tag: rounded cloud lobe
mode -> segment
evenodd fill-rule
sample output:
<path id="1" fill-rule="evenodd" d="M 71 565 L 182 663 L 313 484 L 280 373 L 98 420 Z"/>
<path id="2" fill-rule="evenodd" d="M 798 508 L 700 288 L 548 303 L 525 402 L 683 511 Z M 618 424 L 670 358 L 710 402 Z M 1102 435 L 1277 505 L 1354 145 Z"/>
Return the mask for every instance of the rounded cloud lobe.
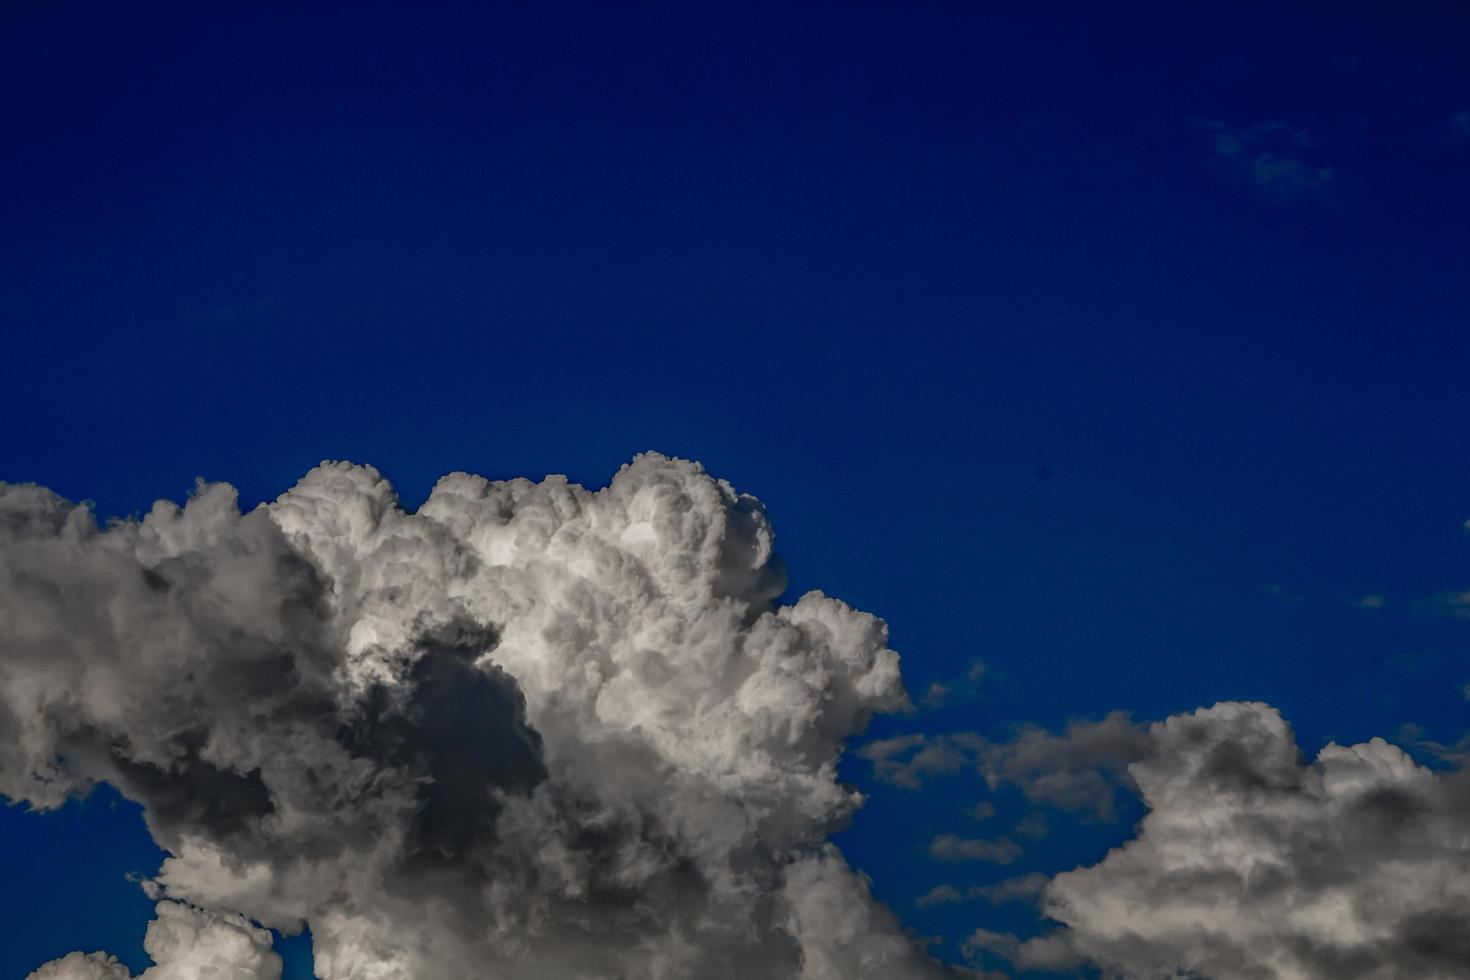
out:
<path id="1" fill-rule="evenodd" d="M 207 977 L 223 980 L 279 980 L 282 974 L 282 960 L 272 949 L 271 933 L 251 925 L 240 915 L 217 915 L 182 903 L 165 901 L 157 904 L 157 917 L 148 927 L 143 946 L 156 964 L 140 975 L 139 980 L 200 980 Z M 75 952 L 47 964 L 32 973 L 31 980 L 129 980 L 131 973 L 114 958 L 108 954 Z"/>
<path id="2" fill-rule="evenodd" d="M 373 468 L 324 463 L 274 503 L 242 515 L 230 486 L 202 484 L 184 507 L 160 502 L 146 517 L 98 528 L 90 512 L 36 486 L 0 486 L 0 794 L 48 808 L 104 779 L 143 804 L 151 833 L 170 854 L 152 885 L 164 900 L 148 933 L 149 980 L 188 976 L 279 977 L 280 964 L 258 924 L 289 931 L 310 925 L 321 979 L 438 977 L 919 977 L 933 970 L 825 839 L 861 802 L 834 774 L 841 746 L 873 714 L 906 702 L 883 622 L 817 592 L 778 607 L 784 580 L 764 508 L 691 463 L 647 453 L 595 493 L 553 476 L 540 483 L 450 474 L 411 515 Z M 57 980 L 128 976 L 105 954 L 72 954 L 32 974 Z"/>
<path id="3" fill-rule="evenodd" d="M 1019 947 L 1015 960 L 1044 967 L 1063 945 L 1117 975 L 1128 977 L 1196 976 L 1216 978 L 1445 978 L 1470 976 L 1470 835 L 1465 816 L 1470 797 L 1464 774 L 1431 772 L 1382 739 L 1347 747 L 1329 743 L 1309 765 L 1301 761 L 1293 734 L 1275 709 L 1260 703 L 1224 703 L 1155 724 L 1150 731 L 1152 750 L 1129 770 L 1149 809 L 1136 837 L 1095 866 L 1057 875 L 1047 891 L 1046 912 L 1069 928 Z"/>

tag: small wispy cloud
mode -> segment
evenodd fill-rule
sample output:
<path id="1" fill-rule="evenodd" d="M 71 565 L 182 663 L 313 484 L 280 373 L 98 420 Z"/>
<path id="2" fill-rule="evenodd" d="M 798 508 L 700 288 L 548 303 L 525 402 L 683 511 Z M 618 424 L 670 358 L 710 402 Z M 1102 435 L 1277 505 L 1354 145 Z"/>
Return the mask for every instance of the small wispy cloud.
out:
<path id="1" fill-rule="evenodd" d="M 920 704 L 922 708 L 931 709 L 962 701 L 974 699 L 979 693 L 981 685 L 987 675 L 987 667 L 983 660 L 976 659 L 972 661 L 963 674 L 945 681 L 935 681 L 930 684 Z"/>
<path id="2" fill-rule="evenodd" d="M 1045 837 L 1050 831 L 1050 826 L 1044 815 L 1038 812 L 1033 812 L 1020 819 L 1013 828 L 1013 832 L 1019 836 L 1035 840 Z"/>
<path id="3" fill-rule="evenodd" d="M 1012 902 L 1037 903 L 1044 892 L 1049 879 L 1045 874 L 1034 872 L 1019 877 L 1007 879 L 991 885 L 974 886 L 963 890 L 948 884 L 940 884 L 915 900 L 917 907 L 930 907 L 949 904 L 959 904 L 967 901 L 984 900 L 996 906 Z"/>
<path id="4" fill-rule="evenodd" d="M 1470 619 L 1470 590 L 1443 592 L 1414 602 L 1415 611 L 1431 616 L 1455 619 Z"/>
<path id="5" fill-rule="evenodd" d="M 970 897 L 985 899 L 996 906 L 1010 902 L 1037 902 L 1043 894 L 1050 878 L 1039 872 L 1033 872 L 1022 876 L 1005 880 L 992 885 L 975 887 L 969 890 Z"/>
<path id="6" fill-rule="evenodd" d="M 1454 145 L 1470 145 L 1470 109 L 1454 112 L 1446 121 L 1445 126 L 1446 134 L 1450 142 Z"/>
<path id="7" fill-rule="evenodd" d="M 1100 721 L 1072 720 L 1061 734 L 1035 726 L 1019 726 L 1007 741 L 994 742 L 972 731 L 934 735 L 912 733 L 868 742 L 854 753 L 871 764 L 875 779 L 910 790 L 918 790 L 932 777 L 952 775 L 969 770 L 982 776 L 992 791 L 1003 784 L 1016 786 L 1032 806 L 1048 806 L 1067 812 L 1087 814 L 1106 822 L 1116 818 L 1115 801 L 1118 791 L 1132 787 L 1127 767 L 1141 756 L 1149 743 L 1146 727 L 1133 723 L 1126 712 L 1113 712 Z M 993 805 L 984 802 L 971 813 L 981 819 L 995 815 Z M 1034 822 L 1017 831 L 1025 836 L 1039 836 L 1040 825 Z"/>
<path id="8" fill-rule="evenodd" d="M 906 789 L 917 790 L 928 777 L 958 773 L 973 765 L 978 753 L 985 743 L 983 739 L 972 733 L 932 736 L 916 733 L 869 742 L 857 751 L 857 756 L 869 762 L 877 779 Z"/>
<path id="9" fill-rule="evenodd" d="M 1113 712 L 1100 721 L 1073 720 L 1061 734 L 1033 726 L 1022 726 L 1009 742 L 988 745 L 979 762 L 982 773 L 992 789 L 1001 784 L 1016 785 L 1031 805 L 1044 805 L 1075 813 L 1087 813 L 1105 822 L 1115 819 L 1117 791 L 1132 786 L 1127 767 L 1145 754 L 1151 742 L 1146 727 L 1133 723 L 1126 712 Z"/>
<path id="10" fill-rule="evenodd" d="M 940 884 L 915 900 L 915 905 L 922 908 L 948 904 L 956 904 L 965 901 L 967 895 L 955 887 L 947 884 Z"/>
<path id="11" fill-rule="evenodd" d="M 1338 177 L 1337 169 L 1320 161 L 1320 147 L 1308 131 L 1281 121 L 1268 121 L 1245 125 L 1234 125 L 1215 119 L 1195 118 L 1190 121 L 1209 136 L 1214 161 L 1234 179 L 1248 183 L 1264 198 L 1278 204 L 1308 200 L 1325 201 Z"/>
<path id="12" fill-rule="evenodd" d="M 988 801 L 980 801 L 966 811 L 975 820 L 982 821 L 987 820 L 995 816 L 997 810 L 994 804 Z"/>
<path id="13" fill-rule="evenodd" d="M 1305 600 L 1304 596 L 1275 583 L 1268 583 L 1260 586 L 1260 592 L 1286 605 L 1299 605 Z"/>
<path id="14" fill-rule="evenodd" d="M 1004 865 L 1014 862 L 1022 853 L 1020 846 L 1008 838 L 968 838 L 950 833 L 938 834 L 931 842 L 928 851 L 930 858 L 942 861 L 980 861 Z"/>

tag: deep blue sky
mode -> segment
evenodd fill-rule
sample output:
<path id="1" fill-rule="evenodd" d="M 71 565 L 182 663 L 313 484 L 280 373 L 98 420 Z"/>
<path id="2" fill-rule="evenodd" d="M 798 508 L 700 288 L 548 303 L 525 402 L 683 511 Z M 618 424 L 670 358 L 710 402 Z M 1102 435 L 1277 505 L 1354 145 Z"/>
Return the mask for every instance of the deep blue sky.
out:
<path id="1" fill-rule="evenodd" d="M 817 586 L 888 618 L 914 692 L 983 658 L 989 671 L 975 697 L 941 712 L 879 722 L 877 734 L 1057 724 L 1123 707 L 1146 719 L 1231 697 L 1270 700 L 1295 724 L 1305 749 L 1419 725 L 1444 742 L 1466 730 L 1467 625 L 1416 611 L 1415 600 L 1470 586 L 1470 383 L 1470 14 L 1443 3 L 1347 14 L 1334 4 L 1096 5 L 527 5 L 179 6 L 16 2 L 0 10 L 0 396 L 0 480 L 37 481 L 117 515 L 187 492 L 196 476 L 236 483 L 247 503 L 273 497 L 324 456 L 375 463 L 414 505 L 452 468 L 501 476 L 561 473 L 597 486 L 642 448 L 692 457 L 768 503 L 797 591 Z M 129 805 L 101 795 L 55 818 L 0 811 L 0 906 L 25 942 L 0 942 L 0 974 L 12 977 L 69 948 L 109 946 L 138 967 L 148 906 L 121 876 L 158 860 Z M 960 810 L 984 794 L 977 782 L 952 781 L 919 795 L 871 784 L 862 766 L 847 767 L 873 799 L 841 842 L 907 923 L 954 940 L 976 925 L 1014 926 L 987 907 L 915 910 L 911 900 L 929 888 L 1096 860 L 1128 827 L 1059 827 L 1014 869 L 934 867 L 922 854 L 933 832 L 972 832 Z M 111 839 L 105 874 L 81 849 Z"/>

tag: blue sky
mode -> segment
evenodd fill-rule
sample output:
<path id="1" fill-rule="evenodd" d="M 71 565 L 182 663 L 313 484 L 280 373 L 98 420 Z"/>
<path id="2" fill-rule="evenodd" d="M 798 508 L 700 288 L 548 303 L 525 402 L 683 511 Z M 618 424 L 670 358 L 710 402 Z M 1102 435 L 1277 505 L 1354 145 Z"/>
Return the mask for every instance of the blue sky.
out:
<path id="1" fill-rule="evenodd" d="M 1470 450 L 1460 431 L 1470 406 L 1470 192 L 1470 17 L 1448 4 L 1358 13 L 1315 4 L 1141 5 L 1125 15 L 1087 5 L 915 5 L 359 6 L 349 11 L 21 3 L 0 13 L 0 186 L 0 392 L 0 480 L 40 482 L 113 516 L 186 494 L 196 477 L 234 482 L 247 503 L 272 498 L 323 457 L 374 463 L 413 505 L 450 469 L 502 477 L 560 472 L 595 486 L 644 448 L 697 459 L 769 507 L 796 594 L 815 586 L 886 618 L 916 700 L 936 681 L 962 688 L 941 707 L 877 720 L 871 734 L 1009 731 L 1125 710 L 1149 720 L 1228 698 L 1270 701 L 1294 724 L 1303 748 L 1414 730 L 1448 744 L 1466 732 L 1467 625 L 1423 600 L 1470 587 Z M 14 976 L 67 949 L 109 947 L 138 969 L 149 904 L 123 876 L 158 861 L 134 807 L 104 792 L 49 817 L 0 810 L 5 915 L 23 941 L 2 944 L 0 973 Z M 1001 822 L 1019 817 L 1020 800 L 961 775 L 912 791 L 880 783 L 854 758 L 843 769 L 871 798 L 839 843 L 906 924 L 954 944 L 974 927 L 1035 930 L 1014 907 L 914 905 L 926 890 L 1090 863 L 1128 836 L 1136 802 L 1106 824 L 1049 813 L 1050 831 L 1009 868 L 930 861 L 924 848 L 936 833 L 976 833 L 965 808 L 991 798 Z"/>

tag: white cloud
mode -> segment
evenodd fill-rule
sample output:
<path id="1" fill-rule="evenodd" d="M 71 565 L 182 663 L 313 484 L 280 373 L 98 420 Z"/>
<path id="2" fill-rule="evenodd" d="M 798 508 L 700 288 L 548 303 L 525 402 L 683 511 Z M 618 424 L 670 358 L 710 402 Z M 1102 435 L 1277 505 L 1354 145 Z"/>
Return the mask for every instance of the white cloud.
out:
<path id="1" fill-rule="evenodd" d="M 271 949 L 271 936 L 267 931 L 254 927 L 239 915 L 217 915 L 177 902 L 160 902 L 157 907 L 157 917 L 148 927 L 143 947 L 156 964 L 139 975 L 138 980 L 277 980 L 282 975 L 282 959 Z M 77 952 L 45 965 L 30 974 L 29 980 L 129 980 L 130 973 L 113 958 L 101 953 L 84 954 Z"/>
<path id="2" fill-rule="evenodd" d="M 28 980 L 129 980 L 131 973 L 111 955 L 99 952 L 88 954 L 74 952 L 44 965 L 31 973 Z"/>
<path id="3" fill-rule="evenodd" d="M 151 833 L 171 854 L 155 880 L 168 898 L 149 934 L 158 980 L 205 975 L 203 962 L 239 964 L 262 948 L 248 920 L 288 930 L 309 922 L 322 980 L 488 975 L 507 977 L 918 977 L 938 968 L 919 954 L 825 839 L 861 801 L 835 779 L 837 754 L 871 714 L 907 703 L 883 622 L 818 592 L 776 607 L 784 583 L 764 508 L 691 463 L 647 454 L 622 469 L 606 490 L 592 492 L 558 478 L 493 482 L 461 473 L 444 477 L 418 513 L 406 514 L 376 470 L 339 463 L 321 465 L 275 503 L 241 516 L 231 487 L 205 484 L 183 508 L 161 503 L 145 518 L 98 529 L 90 513 L 34 486 L 0 486 L 0 793 L 47 808 L 103 779 L 144 804 Z M 38 977 L 107 977 L 108 960 L 72 954 Z M 273 955 L 266 950 L 240 975 L 269 977 Z"/>

